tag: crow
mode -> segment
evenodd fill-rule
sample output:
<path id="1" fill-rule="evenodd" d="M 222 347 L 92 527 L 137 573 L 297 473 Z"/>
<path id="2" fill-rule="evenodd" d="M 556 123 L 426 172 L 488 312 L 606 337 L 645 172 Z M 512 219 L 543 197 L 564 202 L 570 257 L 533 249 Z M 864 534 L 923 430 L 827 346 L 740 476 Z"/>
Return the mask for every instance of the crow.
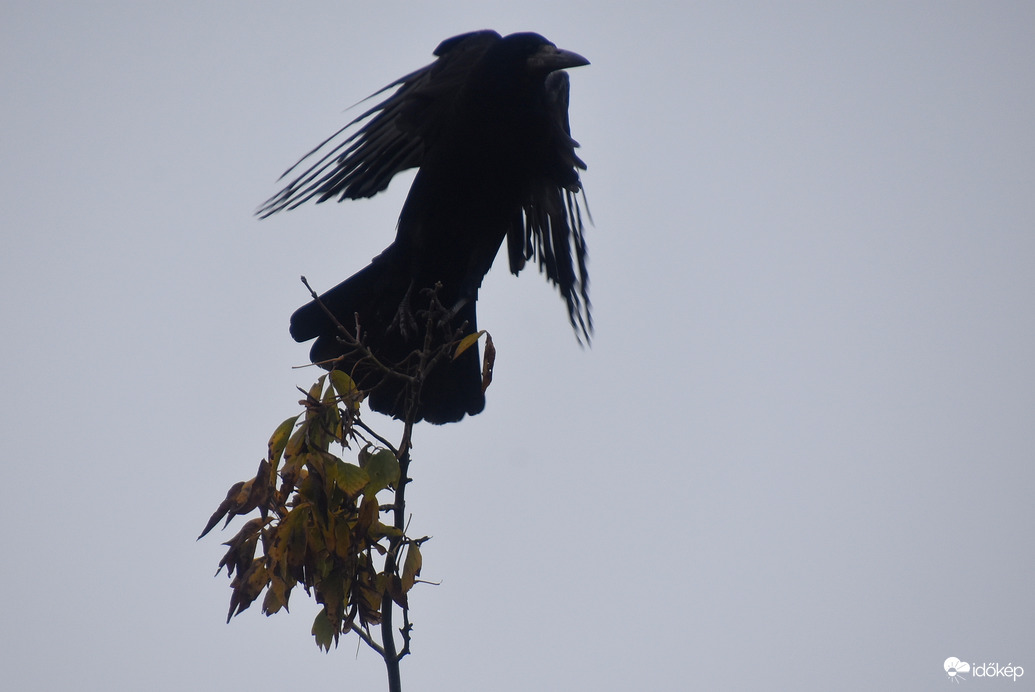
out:
<path id="1" fill-rule="evenodd" d="M 569 80 L 563 69 L 590 64 L 583 56 L 560 49 L 537 33 L 517 33 L 505 36 L 486 30 L 457 35 L 438 44 L 433 62 L 385 86 L 368 99 L 394 89 L 390 95 L 325 140 L 280 177 L 296 178 L 256 211 L 262 218 L 307 202 L 367 198 L 385 189 L 397 172 L 418 168 L 400 214 L 395 240 L 364 269 L 293 313 L 289 332 L 299 343 L 316 338 L 309 357 L 314 363 L 350 373 L 361 389 L 368 391 L 371 408 L 401 419 L 409 414 L 438 425 L 482 412 L 485 403 L 478 348 L 470 348 L 455 359 L 439 359 L 416 388 L 385 373 L 384 365 L 415 375 L 415 355 L 428 343 L 437 347 L 477 331 L 475 304 L 481 283 L 506 237 L 510 269 L 515 275 L 533 258 L 565 299 L 570 322 L 581 341 L 592 333 L 583 224 L 577 196 L 582 189 L 579 171 L 587 168 L 574 151 L 580 145 L 571 137 L 568 116 Z"/>

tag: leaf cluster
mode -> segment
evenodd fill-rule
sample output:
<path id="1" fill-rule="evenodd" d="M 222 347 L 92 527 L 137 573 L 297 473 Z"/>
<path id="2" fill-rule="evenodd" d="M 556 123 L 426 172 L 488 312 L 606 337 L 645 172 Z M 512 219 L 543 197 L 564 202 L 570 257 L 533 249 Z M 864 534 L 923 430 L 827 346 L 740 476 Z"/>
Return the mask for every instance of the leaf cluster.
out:
<path id="1" fill-rule="evenodd" d="M 205 527 L 199 539 L 225 519 L 224 528 L 234 517 L 259 512 L 229 540 L 217 573 L 225 568 L 231 580 L 231 597 L 227 621 L 247 608 L 266 590 L 261 609 L 267 616 L 287 608 L 292 590 L 299 585 L 323 607 L 315 619 L 312 631 L 318 645 L 326 651 L 342 634 L 354 629 L 370 644 L 369 627 L 382 621 L 382 608 L 393 601 L 406 609 L 406 595 L 421 570 L 420 544 L 426 539 L 410 540 L 399 527 L 382 523 L 378 493 L 395 491 L 404 480 L 397 451 L 380 438 L 368 439 L 357 414 L 363 396 L 347 373 L 335 370 L 320 377 L 300 403 L 305 411 L 280 423 L 269 440 L 267 457 L 261 460 L 254 478 L 234 484 Z M 348 463 L 331 450 L 355 449 L 356 463 Z M 405 560 L 396 559 L 403 546 L 408 550 Z"/>

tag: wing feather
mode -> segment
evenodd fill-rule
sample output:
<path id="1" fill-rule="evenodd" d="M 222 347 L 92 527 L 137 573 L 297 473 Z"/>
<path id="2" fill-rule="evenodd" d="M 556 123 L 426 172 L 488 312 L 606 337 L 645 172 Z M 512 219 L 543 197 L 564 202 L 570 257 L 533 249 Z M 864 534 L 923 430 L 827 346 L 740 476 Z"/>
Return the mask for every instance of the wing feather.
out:
<path id="1" fill-rule="evenodd" d="M 551 139 L 546 149 L 549 159 L 544 170 L 549 172 L 533 184 L 522 206 L 520 217 L 514 220 L 508 233 L 508 250 L 511 272 L 516 274 L 533 258 L 551 283 L 555 284 L 565 300 L 571 324 L 582 338 L 589 340 L 593 329 L 590 311 L 587 258 L 583 219 L 578 197 L 582 189 L 579 171 L 586 170 L 586 165 L 574 152 L 579 145 L 571 136 L 568 114 L 569 82 L 567 73 L 559 71 L 550 74 L 545 83 L 544 105 L 550 124 Z"/>
<path id="2" fill-rule="evenodd" d="M 392 94 L 354 119 L 315 147 L 280 177 L 296 176 L 288 185 L 260 206 L 256 213 L 263 219 L 279 211 L 292 209 L 314 198 L 319 203 L 335 198 L 339 201 L 370 197 L 386 189 L 392 178 L 402 171 L 420 166 L 427 147 L 433 143 L 437 131 L 451 114 L 453 99 L 478 59 L 501 36 L 493 31 L 480 31 L 458 36 L 441 43 L 435 50 L 436 61 L 393 82 L 367 98 L 373 98 L 394 89 Z"/>

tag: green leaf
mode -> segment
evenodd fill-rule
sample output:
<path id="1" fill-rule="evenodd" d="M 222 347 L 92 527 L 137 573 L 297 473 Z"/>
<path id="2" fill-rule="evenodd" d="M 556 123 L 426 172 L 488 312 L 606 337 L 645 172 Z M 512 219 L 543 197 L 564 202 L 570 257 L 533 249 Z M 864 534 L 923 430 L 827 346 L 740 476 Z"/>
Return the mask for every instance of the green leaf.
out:
<path id="1" fill-rule="evenodd" d="M 368 458 L 365 465 L 365 471 L 369 474 L 370 482 L 365 489 L 366 495 L 374 495 L 390 485 L 397 484 L 399 480 L 400 468 L 398 460 L 390 450 L 381 449 Z"/>
<path id="2" fill-rule="evenodd" d="M 370 450 L 374 446 L 368 442 L 358 453 L 357 456 L 358 463 L 360 467 L 365 469 L 369 461 L 373 454 Z"/>
<path id="3" fill-rule="evenodd" d="M 280 459 L 290 437 L 291 432 L 299 416 L 297 415 L 282 422 L 273 433 L 268 443 L 269 455 L 268 459 L 273 464 L 275 468 Z"/>
<path id="4" fill-rule="evenodd" d="M 329 459 L 326 465 L 326 471 L 328 478 L 334 482 L 336 486 L 344 492 L 351 498 L 355 498 L 371 481 L 368 471 L 353 464 L 348 464 L 334 457 L 333 462 Z"/>
<path id="5" fill-rule="evenodd" d="M 324 607 L 317 615 L 314 621 L 312 629 L 312 633 L 319 647 L 325 651 L 329 650 L 337 634 L 334 625 Z"/>

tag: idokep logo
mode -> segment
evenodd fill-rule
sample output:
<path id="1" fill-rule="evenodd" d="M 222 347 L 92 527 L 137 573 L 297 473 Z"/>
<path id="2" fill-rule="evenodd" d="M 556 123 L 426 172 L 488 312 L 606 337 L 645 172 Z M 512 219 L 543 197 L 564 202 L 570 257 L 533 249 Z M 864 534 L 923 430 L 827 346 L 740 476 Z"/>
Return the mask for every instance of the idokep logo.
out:
<path id="1" fill-rule="evenodd" d="M 949 657 L 944 661 L 943 668 L 949 679 L 957 683 L 967 679 L 964 674 L 971 673 L 973 678 L 1001 678 L 1015 681 L 1024 675 L 1024 669 L 1020 666 L 1013 666 L 1011 662 L 1001 667 L 999 663 L 970 664 L 955 657 Z"/>
<path id="2" fill-rule="evenodd" d="M 970 672 L 970 664 L 962 661 L 955 657 L 950 657 L 945 660 L 943 667 L 950 680 L 959 683 L 961 674 Z"/>

